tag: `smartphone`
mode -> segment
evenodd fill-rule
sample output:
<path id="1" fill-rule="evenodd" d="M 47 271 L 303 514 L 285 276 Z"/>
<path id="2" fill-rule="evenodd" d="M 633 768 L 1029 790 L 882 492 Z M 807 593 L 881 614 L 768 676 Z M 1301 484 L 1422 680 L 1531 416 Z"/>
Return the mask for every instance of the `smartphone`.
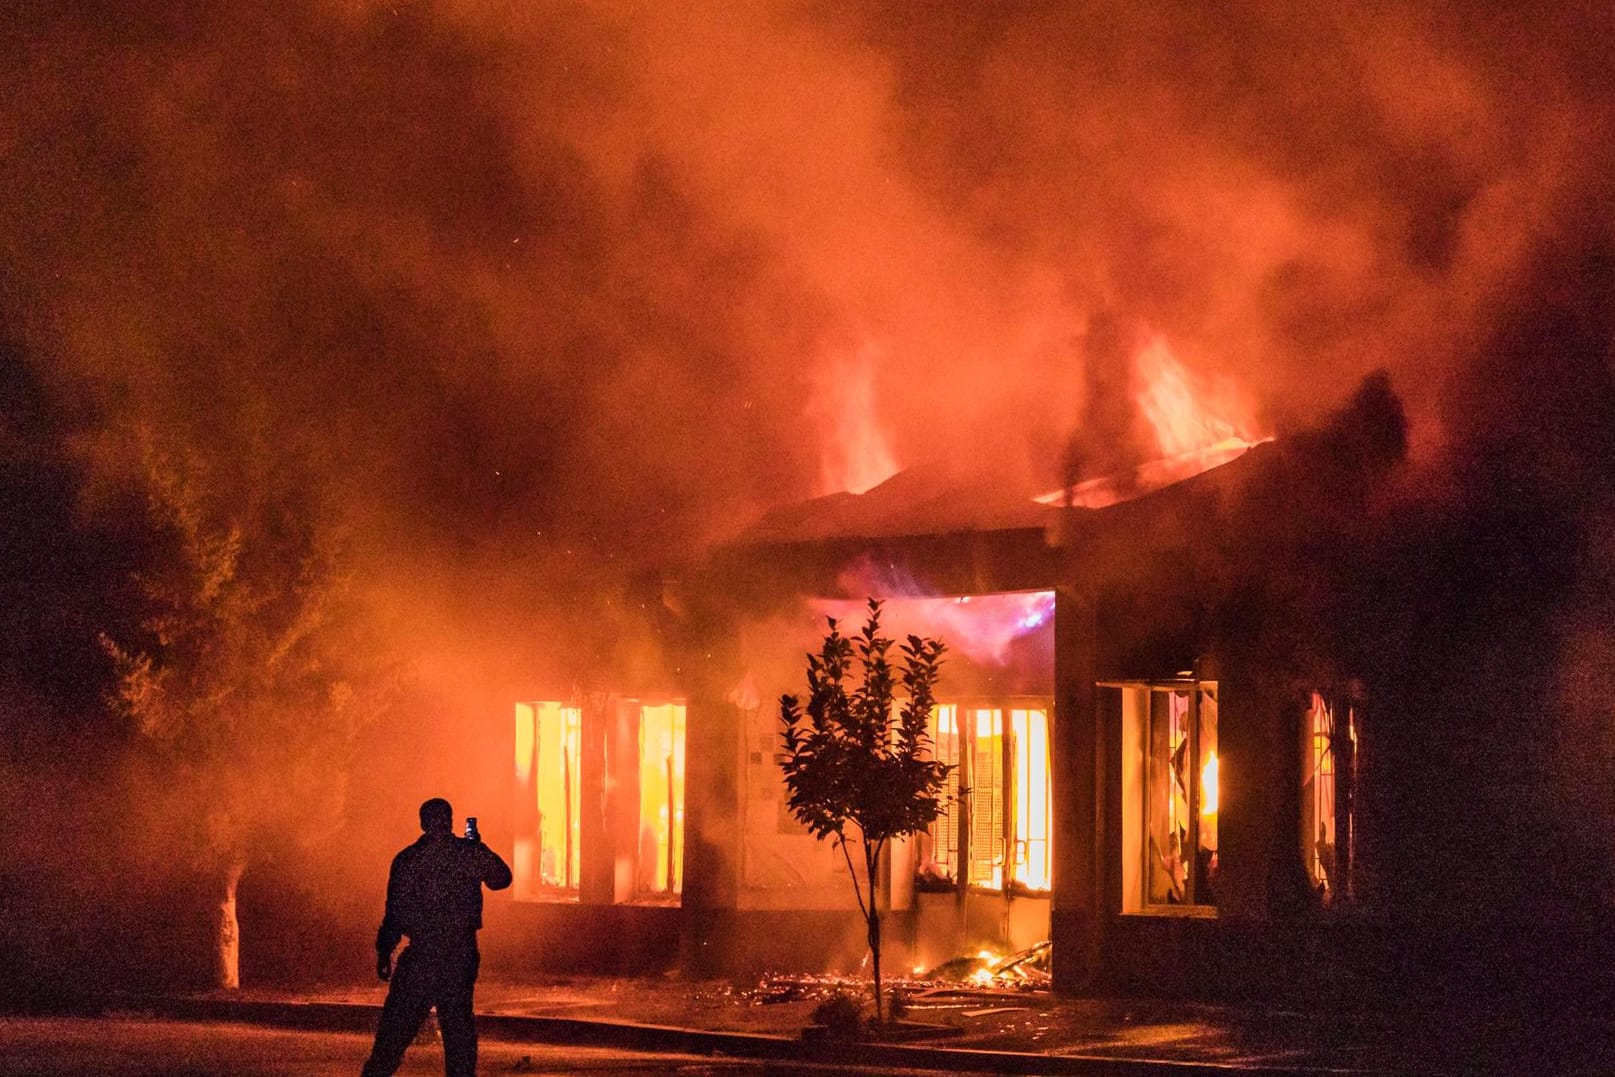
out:
<path id="1" fill-rule="evenodd" d="M 466 840 L 476 841 L 480 840 L 477 825 L 477 818 L 473 816 L 466 817 L 465 834 Z"/>

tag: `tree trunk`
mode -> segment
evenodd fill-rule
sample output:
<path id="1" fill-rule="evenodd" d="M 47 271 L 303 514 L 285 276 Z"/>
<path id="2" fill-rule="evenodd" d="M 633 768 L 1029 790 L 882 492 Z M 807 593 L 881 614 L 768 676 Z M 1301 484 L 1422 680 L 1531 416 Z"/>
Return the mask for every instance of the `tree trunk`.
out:
<path id="1" fill-rule="evenodd" d="M 866 868 L 868 876 L 868 940 L 871 951 L 876 1025 L 884 1024 L 884 1015 L 881 976 L 881 958 L 880 917 L 876 901 L 875 858 L 866 855 Z"/>
<path id="2" fill-rule="evenodd" d="M 240 927 L 237 915 L 237 887 L 245 866 L 242 862 L 232 862 L 224 869 L 222 893 L 218 908 L 215 980 L 217 987 L 227 990 L 238 990 L 240 986 L 239 964 L 240 948 Z"/>

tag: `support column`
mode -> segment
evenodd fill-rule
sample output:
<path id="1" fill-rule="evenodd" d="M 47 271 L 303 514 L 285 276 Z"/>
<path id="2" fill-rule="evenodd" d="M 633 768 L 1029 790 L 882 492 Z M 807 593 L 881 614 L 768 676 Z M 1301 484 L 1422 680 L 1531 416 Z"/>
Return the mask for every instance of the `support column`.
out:
<path id="1" fill-rule="evenodd" d="M 617 702 L 600 694 L 583 700 L 580 739 L 580 864 L 579 901 L 585 905 L 611 905 L 614 900 L 614 849 L 607 797 L 607 742 L 617 722 Z"/>
<path id="2" fill-rule="evenodd" d="M 1055 804 L 1052 894 L 1049 929 L 1053 946 L 1053 990 L 1064 995 L 1084 991 L 1098 971 L 1104 908 L 1101 894 L 1103 834 L 1103 757 L 1096 702 L 1096 623 L 1091 598 L 1065 587 L 1056 590 L 1055 623 L 1055 699 L 1050 731 L 1051 789 Z"/>
<path id="3" fill-rule="evenodd" d="M 680 965 L 684 977 L 701 980 L 726 973 L 730 964 L 737 925 L 742 806 L 741 759 L 745 744 L 741 711 L 729 697 L 739 676 L 738 629 L 728 612 L 712 602 L 690 602 L 683 628 L 681 659 L 687 687 L 683 910 Z"/>

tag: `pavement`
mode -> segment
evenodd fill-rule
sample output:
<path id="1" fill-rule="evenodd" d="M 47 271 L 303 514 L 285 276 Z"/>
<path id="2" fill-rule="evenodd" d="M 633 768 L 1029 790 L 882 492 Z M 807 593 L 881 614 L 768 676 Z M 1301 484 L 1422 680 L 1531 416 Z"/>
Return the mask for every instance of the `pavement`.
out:
<path id="1" fill-rule="evenodd" d="M 892 984 L 907 1000 L 907 1014 L 896 1032 L 850 1043 L 825 1035 L 812 1013 L 828 994 L 860 985 L 836 979 L 783 978 L 742 985 L 673 979 L 555 978 L 482 981 L 476 990 L 479 1033 L 489 1041 L 568 1043 L 746 1058 L 929 1070 L 1065 1075 L 1218 1075 L 1253 1072 L 1275 1077 L 1309 1075 L 1607 1074 L 1615 1071 L 1614 1041 L 1601 1014 L 1551 1013 L 1537 1006 L 1490 1003 L 1483 1010 L 1460 999 L 1410 1008 L 1334 1013 L 1146 999 L 1057 998 L 1041 990 L 996 990 L 907 982 Z M 387 988 L 375 983 L 196 994 L 126 994 L 98 999 L 99 1012 L 247 1022 L 287 1027 L 372 1031 Z"/>

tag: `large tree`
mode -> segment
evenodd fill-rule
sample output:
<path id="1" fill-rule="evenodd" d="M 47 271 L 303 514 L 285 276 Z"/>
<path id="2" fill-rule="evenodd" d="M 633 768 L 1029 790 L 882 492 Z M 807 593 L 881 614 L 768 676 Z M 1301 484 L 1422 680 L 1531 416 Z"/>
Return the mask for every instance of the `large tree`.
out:
<path id="1" fill-rule="evenodd" d="M 881 602 L 870 598 L 868 618 L 859 636 L 843 637 L 834 618 L 828 619 L 829 630 L 818 655 L 808 654 L 806 708 L 794 694 L 781 697 L 782 738 L 785 754 L 782 763 L 790 811 L 818 840 L 832 839 L 846 859 L 871 950 L 876 1022 L 883 1020 L 880 919 L 876 896 L 877 868 L 890 840 L 924 831 L 942 812 L 942 792 L 951 767 L 932 759 L 928 725 L 944 645 L 938 640 L 909 635 L 902 647 L 901 687 L 906 698 L 900 709 L 895 706 L 896 682 L 888 653 L 894 641 L 880 635 Z M 862 874 L 853 866 L 853 844 L 861 852 Z M 856 658 L 857 683 L 848 684 Z"/>
<path id="2" fill-rule="evenodd" d="M 236 913 L 237 883 L 257 853 L 290 840 L 311 842 L 335 829 L 344 812 L 346 777 L 357 732 L 381 707 L 388 679 L 386 665 L 359 633 L 338 512 L 304 470 L 266 466 L 243 482 L 239 467 L 224 471 L 194 453 L 161 449 L 147 436 L 138 471 L 148 496 L 152 551 L 138 577 L 147 607 L 140 631 L 125 638 L 102 637 L 117 671 L 115 704 L 143 733 L 158 786 L 189 868 L 207 873 L 217 897 L 217 985 L 238 988 L 240 931 Z"/>

